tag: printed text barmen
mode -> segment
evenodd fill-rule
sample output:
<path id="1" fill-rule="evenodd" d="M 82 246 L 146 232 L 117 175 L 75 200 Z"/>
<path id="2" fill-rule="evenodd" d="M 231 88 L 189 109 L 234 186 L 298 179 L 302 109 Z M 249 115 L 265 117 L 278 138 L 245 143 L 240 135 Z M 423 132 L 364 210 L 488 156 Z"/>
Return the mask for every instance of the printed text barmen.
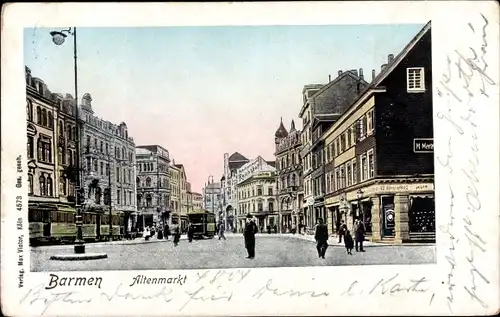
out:
<path id="1" fill-rule="evenodd" d="M 45 287 L 45 289 L 53 289 L 58 286 L 96 286 L 101 289 L 102 277 L 88 277 L 90 278 L 82 277 L 64 277 L 60 278 L 57 274 L 50 274 L 50 280 L 48 286 Z"/>

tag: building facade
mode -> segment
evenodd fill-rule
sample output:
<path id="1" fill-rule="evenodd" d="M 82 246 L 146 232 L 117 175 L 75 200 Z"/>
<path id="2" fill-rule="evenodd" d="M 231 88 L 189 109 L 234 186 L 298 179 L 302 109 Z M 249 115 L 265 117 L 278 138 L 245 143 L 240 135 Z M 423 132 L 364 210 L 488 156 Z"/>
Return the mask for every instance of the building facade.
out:
<path id="1" fill-rule="evenodd" d="M 193 211 L 196 211 L 203 210 L 203 195 L 199 193 L 195 192 L 192 192 Z"/>
<path id="2" fill-rule="evenodd" d="M 242 181 L 237 184 L 238 206 L 238 219 L 239 223 L 238 227 L 241 233 L 245 225 L 246 214 L 250 214 L 255 217 L 257 221 L 256 223 L 260 232 L 264 232 L 269 225 L 272 228 L 279 225 L 279 217 L 278 210 L 276 207 L 276 171 L 254 171 Z"/>
<path id="3" fill-rule="evenodd" d="M 302 145 L 301 155 L 304 162 L 303 167 L 304 186 L 305 194 L 303 202 L 305 206 L 304 214 L 305 222 L 304 224 L 309 232 L 313 230 L 318 218 L 327 220 L 324 202 L 324 143 L 321 137 L 325 130 L 334 123 L 368 84 L 364 79 L 362 71 L 352 70 L 344 72 L 338 71 L 338 77 L 324 86 L 312 85 L 306 85 L 303 90 L 303 95 L 304 105 L 299 114 L 300 118 L 303 120 L 302 141 Z"/>
<path id="4" fill-rule="evenodd" d="M 81 138 L 82 144 L 81 149 L 82 153 L 82 187 L 85 192 L 85 210 L 102 214 L 97 220 L 102 225 L 111 223 L 118 226 L 123 220 L 126 229 L 130 228 L 135 226 L 137 208 L 136 204 L 135 169 L 135 144 L 133 138 L 129 136 L 127 127 L 124 122 L 117 125 L 96 116 L 92 108 L 92 96 L 86 92 L 82 98 L 80 109 L 80 116 L 84 123 Z M 108 227 L 104 226 L 97 235 L 109 235 Z M 111 213 L 111 220 L 108 218 Z"/>
<path id="5" fill-rule="evenodd" d="M 135 149 L 135 153 L 137 168 L 137 175 L 135 180 L 137 189 L 138 221 L 140 227 L 159 225 L 171 224 L 171 214 L 170 201 L 171 197 L 170 180 L 170 167 L 169 169 L 170 160 L 169 151 L 160 145 L 138 145 Z"/>
<path id="6" fill-rule="evenodd" d="M 302 172 L 302 162 L 300 154 L 301 144 L 300 130 L 296 130 L 294 121 L 292 120 L 289 132 L 286 129 L 281 121 L 278 129 L 275 134 L 275 155 L 277 199 L 277 207 L 282 219 L 281 224 L 283 225 L 278 229 L 283 233 L 290 232 L 292 227 L 298 227 L 299 223 L 304 223 L 303 211 L 299 206 L 303 199 Z"/>
<path id="7" fill-rule="evenodd" d="M 179 187 L 180 191 L 179 198 L 180 208 L 179 213 L 181 228 L 181 230 L 185 230 L 187 228 L 188 216 L 189 205 L 188 188 L 188 184 L 187 177 L 184 165 L 180 164 L 175 164 L 175 166 L 179 171 Z"/>
<path id="8" fill-rule="evenodd" d="M 224 219 L 223 208 L 223 201 L 221 183 L 217 182 L 210 182 L 206 184 L 202 191 L 204 206 L 203 204 L 203 209 L 210 212 L 215 214 L 218 221 L 222 221 Z"/>
<path id="9" fill-rule="evenodd" d="M 234 229 L 236 222 L 237 206 L 238 204 L 236 190 L 236 186 L 238 181 L 237 172 L 239 168 L 250 161 L 250 160 L 238 152 L 235 152 L 231 155 L 224 153 L 224 172 L 221 181 L 223 205 L 223 209 L 225 213 L 226 227 L 230 230 Z"/>
<path id="10" fill-rule="evenodd" d="M 174 160 L 169 168 L 171 177 L 170 179 L 171 183 L 170 182 L 171 188 L 171 202 L 170 206 L 172 211 L 171 222 L 173 225 L 177 225 L 181 224 L 181 217 L 180 219 L 181 211 L 181 171 L 176 165 Z"/>
<path id="11" fill-rule="evenodd" d="M 25 66 L 26 88 L 27 132 L 27 159 L 28 199 L 28 216 L 30 224 L 30 233 L 34 235 L 39 234 L 46 235 L 50 234 L 46 227 L 50 227 L 50 221 L 57 222 L 60 214 L 68 214 L 67 222 L 74 223 L 75 207 L 75 196 L 76 176 L 78 172 L 76 168 L 77 152 L 75 110 L 74 98 L 70 95 L 63 96 L 59 94 L 52 94 L 41 79 L 33 77 L 29 68 Z"/>
<path id="12" fill-rule="evenodd" d="M 403 50 L 398 56 L 389 55 L 387 63 L 382 64 L 380 73 L 323 136 L 327 148 L 326 161 L 331 167 L 325 175 L 326 198 L 325 205 L 328 210 L 328 217 L 337 227 L 341 219 L 345 220 L 348 226 L 352 228 L 354 218 L 362 220 L 372 241 L 386 240 L 395 242 L 435 240 L 434 179 L 434 160 L 432 150 L 433 130 L 432 92 L 431 27 L 430 21 Z"/>

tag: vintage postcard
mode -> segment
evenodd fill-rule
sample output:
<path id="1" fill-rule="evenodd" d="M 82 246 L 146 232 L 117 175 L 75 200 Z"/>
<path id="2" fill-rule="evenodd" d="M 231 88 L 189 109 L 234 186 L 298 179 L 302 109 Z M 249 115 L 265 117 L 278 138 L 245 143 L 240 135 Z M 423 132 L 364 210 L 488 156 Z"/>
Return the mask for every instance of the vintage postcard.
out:
<path id="1" fill-rule="evenodd" d="M 7 315 L 168 315 L 175 316 L 214 315 L 489 315 L 499 311 L 499 35 L 498 4 L 491 1 L 376 2 L 176 3 L 8 4 L 2 10 L 2 312 Z"/>

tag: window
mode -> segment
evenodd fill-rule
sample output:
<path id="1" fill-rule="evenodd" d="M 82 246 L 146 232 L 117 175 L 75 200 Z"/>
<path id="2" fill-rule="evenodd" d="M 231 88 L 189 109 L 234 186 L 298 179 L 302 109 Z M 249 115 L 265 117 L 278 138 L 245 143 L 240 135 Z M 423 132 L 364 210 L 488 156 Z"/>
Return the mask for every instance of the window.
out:
<path id="1" fill-rule="evenodd" d="M 93 171 L 97 173 L 98 171 L 98 163 L 97 159 L 94 159 L 93 162 Z"/>
<path id="2" fill-rule="evenodd" d="M 47 126 L 51 129 L 53 129 L 53 117 L 52 112 L 49 111 L 48 114 L 48 119 Z"/>
<path id="3" fill-rule="evenodd" d="M 419 67 L 417 68 L 408 68 L 407 71 L 407 90 L 410 91 L 416 91 L 420 92 L 425 91 L 424 73 L 424 69 L 423 67 Z"/>
<path id="4" fill-rule="evenodd" d="M 352 143 L 352 137 L 351 128 L 353 127 L 349 127 L 347 131 L 347 146 L 348 148 L 351 147 Z"/>
<path id="5" fill-rule="evenodd" d="M 32 104 L 30 100 L 27 100 L 27 120 L 32 122 L 33 120 L 33 108 Z"/>
<path id="6" fill-rule="evenodd" d="M 64 137 L 64 131 L 62 121 L 58 121 L 58 132 L 59 136 Z"/>
<path id="7" fill-rule="evenodd" d="M 64 164 L 63 159 L 64 161 L 64 152 L 62 147 L 58 147 L 58 157 L 59 165 L 63 165 Z"/>
<path id="8" fill-rule="evenodd" d="M 349 161 L 346 165 L 347 171 L 347 185 L 348 187 L 351 186 L 352 182 L 352 174 L 351 165 Z"/>
<path id="9" fill-rule="evenodd" d="M 98 187 L 95 192 L 95 200 L 96 204 L 101 204 L 101 200 L 102 192 L 100 187 Z"/>
<path id="10" fill-rule="evenodd" d="M 361 160 L 360 158 L 361 164 L 361 181 L 363 181 L 367 179 L 368 173 L 367 159 L 366 154 L 362 154 L 364 155 L 361 155 Z"/>
<path id="11" fill-rule="evenodd" d="M 75 165 L 74 159 L 73 152 L 72 150 L 68 150 L 68 164 L 73 165 L 71 166 Z"/>
<path id="12" fill-rule="evenodd" d="M 38 141 L 38 160 L 42 162 L 51 163 L 52 161 L 52 154 L 51 143 L 49 139 L 43 138 L 39 138 Z"/>
<path id="13" fill-rule="evenodd" d="M 46 109 L 42 109 L 42 113 L 41 124 L 43 126 L 47 126 L 47 113 Z"/>
<path id="14" fill-rule="evenodd" d="M 33 176 L 32 174 L 28 174 L 28 193 L 29 195 L 33 195 Z"/>
<path id="15" fill-rule="evenodd" d="M 118 188 L 117 193 L 117 204 L 120 205 L 121 203 L 121 192 Z"/>
<path id="16" fill-rule="evenodd" d="M 103 141 L 100 141 L 100 152 L 103 153 Z"/>
<path id="17" fill-rule="evenodd" d="M 356 144 L 357 139 L 356 138 L 356 124 L 352 124 L 350 132 L 351 130 L 352 139 L 352 143 L 353 145 Z"/>
<path id="18" fill-rule="evenodd" d="M 109 176 L 110 174 L 110 164 L 108 164 L 110 163 L 106 164 L 106 175 Z"/>
<path id="19" fill-rule="evenodd" d="M 335 171 L 336 180 L 335 184 L 336 182 L 336 190 L 339 190 L 341 188 L 341 184 L 340 182 L 341 178 L 340 177 L 340 172 L 338 167 Z"/>
<path id="20" fill-rule="evenodd" d="M 61 194 L 65 196 L 67 195 L 66 186 L 66 178 L 62 177 L 60 177 L 60 181 L 59 188 Z"/>
<path id="21" fill-rule="evenodd" d="M 268 194 L 269 196 L 273 196 L 273 189 L 274 188 L 270 187 L 268 189 Z"/>
<path id="22" fill-rule="evenodd" d="M 261 212 L 263 211 L 263 203 L 262 202 L 258 202 L 258 211 Z"/>
<path id="23" fill-rule="evenodd" d="M 357 183 L 357 166 L 356 159 L 354 159 L 351 164 L 352 166 L 352 183 L 353 185 Z"/>
<path id="24" fill-rule="evenodd" d="M 107 142 L 105 145 L 105 148 L 106 154 L 109 154 L 109 146 Z"/>
<path id="25" fill-rule="evenodd" d="M 51 177 L 49 176 L 48 175 L 46 182 L 47 182 L 46 184 L 46 188 L 47 196 L 53 196 L 53 182 Z"/>
<path id="26" fill-rule="evenodd" d="M 363 115 L 363 117 L 361 119 L 361 138 L 364 138 L 367 134 L 367 115 Z"/>
<path id="27" fill-rule="evenodd" d="M 27 155 L 29 159 L 34 158 L 34 141 L 33 137 L 29 136 L 27 138 Z"/>
<path id="28" fill-rule="evenodd" d="M 104 163 L 102 162 L 100 162 L 100 175 L 104 175 Z"/>
<path id="29" fill-rule="evenodd" d="M 268 211 L 273 212 L 274 210 L 274 206 L 273 202 L 269 202 L 268 205 Z"/>
<path id="30" fill-rule="evenodd" d="M 371 151 L 368 151 L 368 156 L 369 174 L 369 178 L 373 178 L 374 176 L 374 159 L 373 150 L 369 150 Z"/>
<path id="31" fill-rule="evenodd" d="M 116 167 L 116 182 L 120 182 L 120 171 L 119 167 Z"/>
<path id="32" fill-rule="evenodd" d="M 38 106 L 36 110 L 37 117 L 37 121 L 36 122 L 38 125 L 42 125 L 42 115 L 41 108 Z"/>
<path id="33" fill-rule="evenodd" d="M 148 177 L 146 179 L 146 187 L 151 187 L 151 179 L 152 178 Z"/>
<path id="34" fill-rule="evenodd" d="M 343 153 L 346 149 L 346 135 L 343 133 L 342 132 L 341 139 L 341 150 Z"/>
<path id="35" fill-rule="evenodd" d="M 374 111 L 372 110 L 367 113 L 367 128 L 368 134 L 371 134 L 373 131 L 373 117 Z"/>
<path id="36" fill-rule="evenodd" d="M 345 176 L 345 167 L 343 164 L 340 168 L 340 174 L 341 184 L 341 188 L 345 188 L 346 181 Z"/>

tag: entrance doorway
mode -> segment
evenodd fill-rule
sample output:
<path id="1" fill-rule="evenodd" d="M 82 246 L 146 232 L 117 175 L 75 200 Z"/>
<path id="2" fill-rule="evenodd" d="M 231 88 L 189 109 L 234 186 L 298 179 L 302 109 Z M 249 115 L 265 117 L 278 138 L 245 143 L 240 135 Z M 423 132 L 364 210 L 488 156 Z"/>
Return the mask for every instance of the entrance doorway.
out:
<path id="1" fill-rule="evenodd" d="M 386 196 L 382 198 L 382 220 L 383 218 L 382 231 L 383 237 L 394 237 L 395 222 L 394 201 L 394 196 Z"/>

